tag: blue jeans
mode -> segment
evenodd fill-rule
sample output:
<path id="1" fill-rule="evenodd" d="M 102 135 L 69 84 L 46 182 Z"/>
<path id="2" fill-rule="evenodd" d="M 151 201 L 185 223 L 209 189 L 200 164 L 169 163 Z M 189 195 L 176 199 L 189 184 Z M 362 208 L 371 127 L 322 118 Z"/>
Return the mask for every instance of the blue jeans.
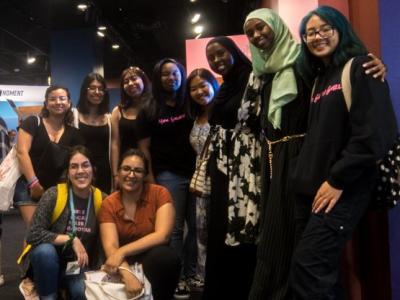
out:
<path id="1" fill-rule="evenodd" d="M 176 250 L 178 255 L 181 260 L 183 268 L 182 273 L 182 277 L 192 277 L 196 275 L 197 250 L 196 237 L 196 213 L 195 198 L 189 192 L 189 187 L 190 179 L 186 177 L 167 171 L 163 171 L 157 175 L 156 180 L 157 183 L 167 188 L 171 194 L 173 200 L 176 213 L 174 229 L 171 235 L 171 246 Z M 187 227 L 187 234 L 184 240 L 184 232 L 185 220 Z"/>
<path id="2" fill-rule="evenodd" d="M 66 288 L 70 299 L 79 300 L 85 300 L 84 270 L 81 269 L 80 275 L 65 275 L 65 269 L 59 255 L 59 252 L 56 246 L 48 243 L 44 243 L 39 245 L 32 250 L 30 254 L 30 260 L 33 270 L 34 283 L 40 297 L 44 297 L 46 299 L 57 299 L 57 294 L 60 283 L 62 283 L 62 287 Z"/>

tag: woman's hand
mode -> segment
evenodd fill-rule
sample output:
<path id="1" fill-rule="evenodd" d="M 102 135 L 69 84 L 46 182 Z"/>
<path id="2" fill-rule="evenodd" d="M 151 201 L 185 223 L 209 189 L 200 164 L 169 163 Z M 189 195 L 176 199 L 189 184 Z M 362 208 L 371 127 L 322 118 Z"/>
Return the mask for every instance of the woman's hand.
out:
<path id="1" fill-rule="evenodd" d="M 318 191 L 314 199 L 312 206 L 312 213 L 318 213 L 322 210 L 325 209 L 324 213 L 329 213 L 335 205 L 339 199 L 343 191 L 335 188 L 330 185 L 326 180 L 321 186 Z"/>
<path id="2" fill-rule="evenodd" d="M 123 255 L 117 250 L 116 252 L 108 257 L 104 265 L 104 271 L 110 274 L 114 274 L 118 272 L 118 268 L 122 263 L 124 260 L 124 255 Z"/>
<path id="3" fill-rule="evenodd" d="M 386 67 L 383 63 L 381 59 L 377 58 L 376 56 L 371 53 L 367 55 L 373 59 L 363 64 L 363 66 L 365 69 L 365 73 L 367 74 L 371 74 L 375 78 L 380 78 L 382 82 L 383 82 L 386 76 Z"/>
<path id="4" fill-rule="evenodd" d="M 85 248 L 78 237 L 75 237 L 72 242 L 72 248 L 77 258 L 78 264 L 80 267 L 87 266 L 89 262 L 89 259 Z"/>
<path id="5" fill-rule="evenodd" d="M 125 291 L 127 295 L 127 298 L 132 298 L 139 295 L 142 291 L 143 287 L 143 285 L 136 276 L 124 270 L 121 270 L 123 281 L 125 285 Z"/>
<path id="6" fill-rule="evenodd" d="M 39 184 L 41 183 L 36 183 L 30 190 L 30 196 L 34 199 L 40 199 L 43 193 L 44 193 L 44 188 Z"/>

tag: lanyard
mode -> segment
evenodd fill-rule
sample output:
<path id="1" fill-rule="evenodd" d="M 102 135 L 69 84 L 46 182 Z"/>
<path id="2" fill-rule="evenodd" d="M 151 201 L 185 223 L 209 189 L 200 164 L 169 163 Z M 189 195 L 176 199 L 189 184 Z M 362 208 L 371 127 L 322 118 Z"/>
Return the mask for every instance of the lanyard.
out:
<path id="1" fill-rule="evenodd" d="M 75 233 L 76 233 L 75 214 L 74 201 L 74 197 L 71 187 L 69 190 L 69 199 L 71 218 L 72 232 Z M 84 227 L 86 227 L 88 220 L 89 215 L 91 207 L 92 199 L 92 192 L 90 188 L 90 191 L 89 200 L 86 209 L 86 214 Z"/>

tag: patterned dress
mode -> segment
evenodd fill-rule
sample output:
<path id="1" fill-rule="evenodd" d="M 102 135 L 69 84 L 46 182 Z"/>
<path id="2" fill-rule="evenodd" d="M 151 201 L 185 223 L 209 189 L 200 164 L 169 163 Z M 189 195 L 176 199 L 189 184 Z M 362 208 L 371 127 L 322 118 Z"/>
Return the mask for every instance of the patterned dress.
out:
<path id="1" fill-rule="evenodd" d="M 197 240 L 198 253 L 197 260 L 197 275 L 201 276 L 201 278 L 204 278 L 205 270 L 206 253 L 207 233 L 207 222 L 208 208 L 210 197 L 196 197 L 196 218 Z M 202 151 L 208 135 L 210 130 L 210 126 L 209 123 L 201 124 L 194 122 L 194 124 L 190 134 L 190 143 L 195 151 L 197 156 L 196 161 L 198 160 Z"/>

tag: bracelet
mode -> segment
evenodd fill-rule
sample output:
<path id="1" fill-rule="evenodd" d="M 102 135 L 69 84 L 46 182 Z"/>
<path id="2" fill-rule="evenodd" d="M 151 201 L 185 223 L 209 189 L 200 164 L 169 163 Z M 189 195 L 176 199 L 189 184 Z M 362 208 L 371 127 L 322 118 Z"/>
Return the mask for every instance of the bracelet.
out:
<path id="1" fill-rule="evenodd" d="M 28 183 L 28 188 L 31 189 L 38 184 L 39 184 L 39 182 L 38 178 L 35 177 L 35 178 Z"/>
<path id="2" fill-rule="evenodd" d="M 30 185 L 35 181 L 39 179 L 35 176 L 34 175 L 31 179 L 31 180 L 28 181 L 28 185 Z"/>
<path id="3" fill-rule="evenodd" d="M 77 235 L 76 236 L 76 232 L 71 232 L 73 233 L 69 233 L 68 236 L 69 238 L 64 245 L 62 251 L 64 251 L 71 246 L 74 239 Z"/>

